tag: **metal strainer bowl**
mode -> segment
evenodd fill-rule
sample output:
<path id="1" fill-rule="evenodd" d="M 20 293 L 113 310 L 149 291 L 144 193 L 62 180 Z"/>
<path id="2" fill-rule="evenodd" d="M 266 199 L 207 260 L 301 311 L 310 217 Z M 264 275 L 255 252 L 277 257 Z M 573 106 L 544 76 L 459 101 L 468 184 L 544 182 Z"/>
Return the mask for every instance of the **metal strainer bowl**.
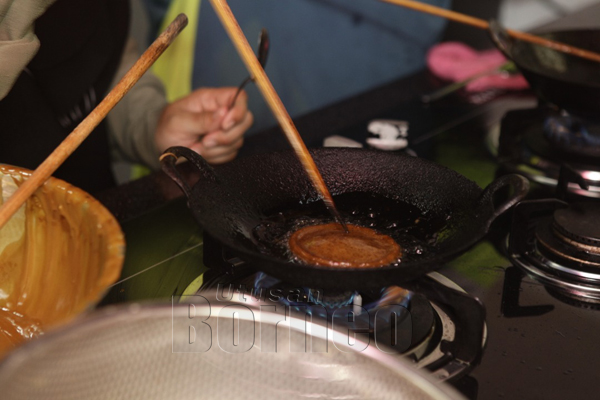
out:
<path id="1" fill-rule="evenodd" d="M 190 304 L 128 305 L 104 308 L 70 325 L 31 342 L 12 352 L 0 365 L 0 385 L 3 399 L 148 399 L 212 399 L 221 398 L 268 399 L 456 399 L 462 398 L 454 389 L 432 378 L 403 360 L 391 356 L 373 345 L 367 346 L 359 339 L 351 345 L 337 339 L 330 327 L 315 319 L 306 323 L 304 317 L 282 313 L 281 307 L 262 303 L 210 302 L 199 296 L 192 296 Z"/>

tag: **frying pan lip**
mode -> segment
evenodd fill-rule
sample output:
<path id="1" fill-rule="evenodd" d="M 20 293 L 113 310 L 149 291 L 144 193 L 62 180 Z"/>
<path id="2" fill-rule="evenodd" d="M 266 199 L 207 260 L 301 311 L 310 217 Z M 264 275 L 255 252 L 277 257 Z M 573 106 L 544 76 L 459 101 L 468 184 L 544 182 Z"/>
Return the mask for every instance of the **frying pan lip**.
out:
<path id="1" fill-rule="evenodd" d="M 477 183 L 454 170 L 445 166 L 430 160 L 402 153 L 385 151 L 371 148 L 329 147 L 309 147 L 308 150 L 314 156 L 342 153 L 364 153 L 371 154 L 386 158 L 401 158 L 411 160 L 411 162 L 420 163 L 450 174 L 453 174 L 472 186 L 474 190 L 481 191 L 483 190 Z M 289 149 L 273 151 L 265 153 L 255 154 L 238 158 L 228 163 L 214 166 L 215 172 L 226 171 L 230 169 L 238 169 L 237 165 L 243 163 L 247 163 L 251 164 L 266 157 L 272 157 L 291 154 L 296 159 L 295 151 Z M 198 185 L 202 181 L 198 181 L 194 186 Z M 319 164 L 319 158 L 314 161 Z M 327 176 L 323 177 L 327 182 Z"/>
<path id="2" fill-rule="evenodd" d="M 574 79 L 570 76 L 566 77 L 559 77 L 549 73 L 543 69 L 533 69 L 525 66 L 519 61 L 515 59 L 512 49 L 511 50 L 511 59 L 519 69 L 525 72 L 524 75 L 531 74 L 540 76 L 552 81 L 563 83 L 568 83 L 584 90 L 595 89 L 600 89 L 600 82 L 593 82 L 589 83 L 581 80 Z M 562 34 L 562 35 L 571 34 L 597 34 L 600 38 L 600 29 L 566 29 L 562 30 L 555 30 L 547 31 L 545 30 L 537 33 L 538 36 L 549 39 L 551 35 Z M 576 56 L 565 54 L 566 57 L 576 57 Z M 514 42 L 519 41 L 516 38 Z M 536 46 L 533 43 L 532 46 Z"/>

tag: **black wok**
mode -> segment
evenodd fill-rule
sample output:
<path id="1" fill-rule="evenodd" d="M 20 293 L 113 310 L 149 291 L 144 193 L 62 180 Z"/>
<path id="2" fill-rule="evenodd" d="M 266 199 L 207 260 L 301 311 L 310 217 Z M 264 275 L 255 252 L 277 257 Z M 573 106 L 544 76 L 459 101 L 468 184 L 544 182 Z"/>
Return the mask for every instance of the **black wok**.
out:
<path id="1" fill-rule="evenodd" d="M 526 179 L 518 175 L 506 175 L 496 180 L 484 190 L 463 176 L 449 169 L 423 159 L 391 153 L 361 149 L 318 149 L 311 152 L 334 199 L 349 193 L 367 193 L 419 208 L 426 215 L 434 232 L 425 232 L 433 238 L 427 250 L 407 261 L 378 268 L 335 268 L 295 263 L 268 248 L 257 238 L 256 227 L 263 224 L 278 210 L 293 208 L 309 203 L 317 204 L 318 195 L 312 187 L 294 153 L 290 151 L 237 159 L 230 163 L 214 169 L 193 151 L 182 147 L 174 147 L 165 151 L 162 158 L 162 168 L 182 189 L 188 197 L 188 204 L 195 218 L 208 233 L 235 251 L 239 257 L 251 263 L 258 269 L 277 278 L 312 288 L 358 289 L 368 287 L 379 287 L 411 280 L 436 269 L 465 251 L 485 235 L 491 223 L 496 217 L 526 195 L 529 185 Z M 201 178 L 191 188 L 180 176 L 175 166 L 177 157 L 188 158 L 201 172 Z M 515 193 L 494 206 L 494 194 L 506 186 L 512 186 Z M 338 204 L 341 213 L 348 215 Z"/>
<path id="2" fill-rule="evenodd" d="M 572 114 L 583 117 L 600 118 L 600 63 L 567 54 L 549 48 L 512 38 L 494 21 L 490 25 L 490 32 L 493 42 L 507 57 L 513 61 L 539 97 L 544 100 Z M 542 37 L 592 51 L 600 52 L 600 30 L 570 30 L 544 33 L 537 35 Z"/>

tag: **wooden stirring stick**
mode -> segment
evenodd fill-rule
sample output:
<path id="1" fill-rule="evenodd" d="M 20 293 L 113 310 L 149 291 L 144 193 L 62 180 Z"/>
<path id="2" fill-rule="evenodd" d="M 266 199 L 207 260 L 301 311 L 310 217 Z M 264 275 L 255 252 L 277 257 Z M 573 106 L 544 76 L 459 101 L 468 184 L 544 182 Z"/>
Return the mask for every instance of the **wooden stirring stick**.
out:
<path id="1" fill-rule="evenodd" d="M 99 104 L 65 139 L 46 159 L 4 204 L 0 208 L 0 228 L 2 228 L 10 218 L 27 200 L 56 170 L 78 147 L 104 118 L 108 113 L 123 97 L 173 41 L 187 24 L 188 20 L 184 14 L 180 14 L 143 54 L 126 74 Z"/>
<path id="2" fill-rule="evenodd" d="M 401 6 L 422 12 L 441 17 L 454 21 L 482 29 L 489 30 L 489 24 L 487 21 L 449 10 L 412 0 L 379 0 L 381 1 Z M 511 37 L 550 48 L 565 53 L 570 54 L 593 61 L 600 62 L 600 54 L 587 50 L 568 45 L 564 43 L 558 42 L 523 32 L 507 29 L 506 31 Z"/>
<path id="3" fill-rule="evenodd" d="M 319 171 L 284 106 L 259 62 L 226 1 L 227 0 L 210 0 L 212 5 L 241 57 L 277 120 L 307 173 L 315 188 L 322 197 L 327 208 L 337 221 L 343 226 L 345 231 L 348 232 L 347 226 L 342 220 L 331 196 Z"/>

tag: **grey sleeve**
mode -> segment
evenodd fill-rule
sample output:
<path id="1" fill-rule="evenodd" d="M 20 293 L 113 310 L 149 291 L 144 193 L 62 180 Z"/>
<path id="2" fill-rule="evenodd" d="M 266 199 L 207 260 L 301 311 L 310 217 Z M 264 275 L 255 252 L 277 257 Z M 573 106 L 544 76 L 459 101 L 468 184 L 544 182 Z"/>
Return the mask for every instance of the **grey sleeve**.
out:
<path id="1" fill-rule="evenodd" d="M 55 0 L 0 0 L 0 99 L 4 98 L 11 89 L 18 77 L 39 49 L 39 41 L 34 32 L 34 22 Z"/>
<path id="2" fill-rule="evenodd" d="M 156 147 L 154 137 L 157 124 L 162 111 L 167 104 L 164 88 L 161 81 L 151 72 L 147 72 L 130 90 L 108 115 L 107 120 L 111 142 L 116 152 L 116 157 L 144 164 L 153 169 L 159 169 L 158 159 L 159 153 Z M 130 38 L 127 43 L 121 63 L 111 87 L 115 85 L 137 60 L 139 55 L 135 41 Z"/>

